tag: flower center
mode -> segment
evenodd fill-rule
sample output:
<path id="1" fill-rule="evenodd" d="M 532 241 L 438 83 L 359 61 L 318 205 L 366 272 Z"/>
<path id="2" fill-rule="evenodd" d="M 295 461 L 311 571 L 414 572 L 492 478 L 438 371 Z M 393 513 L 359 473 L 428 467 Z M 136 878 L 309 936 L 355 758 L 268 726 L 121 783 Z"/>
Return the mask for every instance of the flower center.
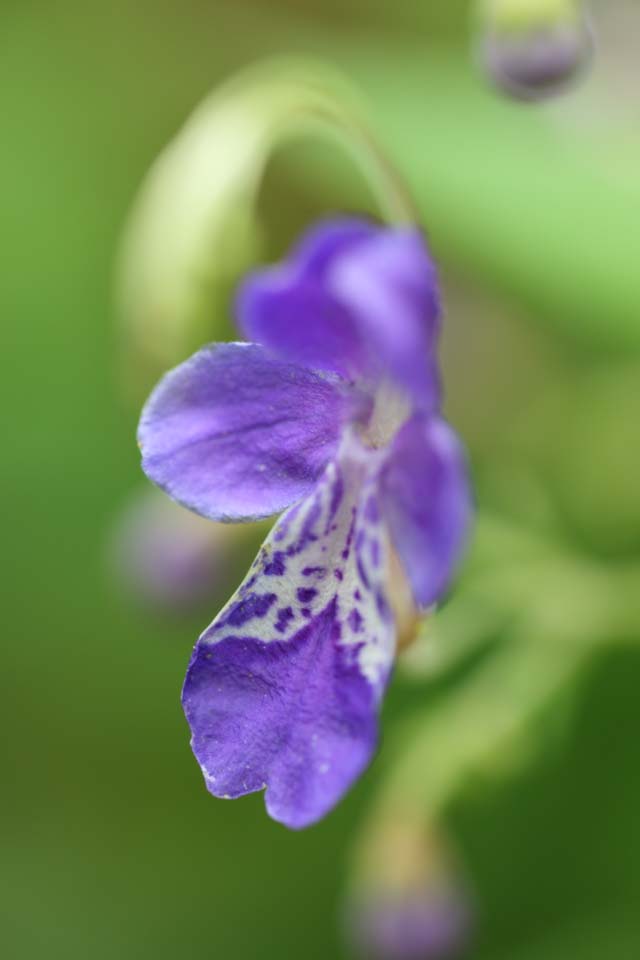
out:
<path id="1" fill-rule="evenodd" d="M 407 395 L 389 380 L 384 380 L 376 390 L 373 399 L 373 408 L 368 422 L 362 432 L 362 441 L 367 447 L 379 448 L 387 445 L 400 427 L 407 419 L 411 411 L 411 406 Z"/>

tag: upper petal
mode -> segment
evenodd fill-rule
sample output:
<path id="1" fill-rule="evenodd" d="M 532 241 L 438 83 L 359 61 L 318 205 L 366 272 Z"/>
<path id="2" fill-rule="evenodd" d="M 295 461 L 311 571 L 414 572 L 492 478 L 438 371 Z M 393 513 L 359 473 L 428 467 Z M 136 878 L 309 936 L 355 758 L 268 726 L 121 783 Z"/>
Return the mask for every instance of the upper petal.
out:
<path id="1" fill-rule="evenodd" d="M 233 343 L 207 346 L 166 375 L 155 389 L 143 410 L 138 434 L 146 475 L 177 501 L 198 513 L 215 520 L 235 520 L 269 516 L 305 496 L 312 488 L 336 450 L 343 425 L 353 412 L 353 399 L 339 379 L 288 364 L 272 356 L 258 345 Z"/>
<path id="2" fill-rule="evenodd" d="M 183 692 L 183 704 L 192 732 L 192 745 L 210 791 L 217 796 L 236 796 L 266 788 L 266 807 L 272 817 L 295 829 L 309 825 L 328 812 L 368 764 L 377 742 L 377 708 L 390 671 L 395 645 L 395 628 L 385 594 L 388 544 L 376 500 L 376 474 L 378 456 L 354 446 L 329 468 L 316 490 L 304 503 L 292 508 L 276 525 L 239 591 L 199 640 L 190 663 Z"/>
<path id="3" fill-rule="evenodd" d="M 366 221 L 354 218 L 340 218 L 323 221 L 306 232 L 285 263 L 256 273 L 243 282 L 239 290 L 236 307 L 239 326 L 247 338 L 264 345 L 285 359 L 318 369 L 331 370 L 353 379 L 365 368 L 366 350 L 356 323 L 350 313 L 328 289 L 326 275 L 336 260 L 376 234 L 379 228 Z"/>
<path id="4" fill-rule="evenodd" d="M 425 608 L 436 601 L 446 589 L 460 559 L 468 536 L 472 514 L 472 500 L 465 454 L 457 437 L 450 426 L 439 417 L 414 416 L 400 429 L 390 448 L 380 475 L 380 496 L 382 508 L 392 539 L 411 584 L 416 603 Z"/>
<path id="5" fill-rule="evenodd" d="M 374 381 L 389 377 L 407 393 L 413 403 L 426 410 L 435 407 L 440 400 L 435 354 L 440 308 L 436 270 L 421 233 L 415 228 L 386 228 L 358 219 L 340 219 L 321 223 L 305 235 L 284 264 L 254 274 L 241 286 L 237 302 L 238 321 L 244 334 L 284 358 L 310 367 L 335 371 L 350 379 L 361 378 Z"/>
<path id="6" fill-rule="evenodd" d="M 383 228 L 372 222 L 360 218 L 340 217 L 321 221 L 305 232 L 293 251 L 291 262 L 295 263 L 300 274 L 307 278 L 323 279 L 336 260 L 362 243 L 375 237 Z"/>
<path id="7" fill-rule="evenodd" d="M 345 251 L 331 263 L 326 278 L 328 289 L 338 302 L 349 311 L 357 324 L 360 339 L 367 345 L 370 371 L 377 377 L 388 376 L 408 393 L 415 405 L 425 410 L 434 408 L 439 403 L 439 385 L 436 366 L 435 349 L 440 326 L 440 299 L 436 269 L 421 232 L 413 227 L 379 230 L 365 242 L 354 245 Z"/>
<path id="8" fill-rule="evenodd" d="M 328 290 L 321 280 L 314 276 L 303 276 L 297 268 L 287 265 L 257 274 L 246 280 L 241 287 L 237 299 L 237 311 L 240 328 L 247 338 L 263 345 L 282 358 L 308 367 L 336 372 L 349 379 L 355 379 L 364 367 L 365 351 L 356 326 L 350 314 Z"/>

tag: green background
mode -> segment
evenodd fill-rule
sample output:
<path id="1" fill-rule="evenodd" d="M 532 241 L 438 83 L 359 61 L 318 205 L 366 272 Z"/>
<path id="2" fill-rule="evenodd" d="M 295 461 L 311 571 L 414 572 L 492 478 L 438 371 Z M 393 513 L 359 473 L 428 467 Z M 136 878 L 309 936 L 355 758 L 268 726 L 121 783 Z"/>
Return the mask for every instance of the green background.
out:
<path id="1" fill-rule="evenodd" d="M 591 374 L 638 383 L 635 355 L 640 347 L 640 84 L 625 84 L 630 117 L 605 72 L 621 65 L 617 48 L 603 50 L 603 64 L 585 90 L 542 109 L 511 105 L 488 89 L 470 54 L 469 5 L 451 0 L 229 1 L 4 2 L 0 10 L 0 230 L 3 427 L 2 485 L 3 523 L 2 762 L 0 882 L 0 942 L 10 958 L 325 958 L 346 956 L 341 934 L 342 899 L 351 843 L 383 768 L 378 761 L 326 822 L 297 835 L 266 819 L 260 796 L 226 804 L 208 797 L 190 752 L 178 695 L 191 644 L 225 597 L 212 592 L 210 607 L 183 621 L 147 615 L 123 599 L 106 574 L 105 545 L 118 510 L 141 480 L 135 443 L 136 410 L 120 396 L 112 270 L 122 223 L 148 164 L 204 94 L 236 67 L 271 52 L 322 54 L 345 68 L 370 99 L 372 120 L 412 184 L 442 267 L 448 306 L 445 358 L 450 414 L 470 447 L 477 476 L 492 475 L 491 491 L 527 523 L 528 504 L 494 478 L 504 453 L 532 458 L 555 497 L 557 524 L 566 539 L 614 564 L 639 554 L 637 416 L 640 404 L 613 405 L 594 439 L 588 415 L 575 442 L 573 387 Z M 451 806 L 450 819 L 478 893 L 479 920 L 474 959 L 633 960 L 640 955 L 640 767 L 638 763 L 640 650 L 612 650 L 595 659 L 578 690 L 575 722 L 564 742 L 489 790 L 467 791 Z M 313 214 L 364 202 L 355 173 L 303 150 L 276 161 L 264 189 L 264 217 L 279 250 Z M 441 689 L 398 675 L 384 710 L 388 733 L 413 704 L 446 695 Z M 613 429 L 621 439 L 609 449 L 601 442 Z"/>

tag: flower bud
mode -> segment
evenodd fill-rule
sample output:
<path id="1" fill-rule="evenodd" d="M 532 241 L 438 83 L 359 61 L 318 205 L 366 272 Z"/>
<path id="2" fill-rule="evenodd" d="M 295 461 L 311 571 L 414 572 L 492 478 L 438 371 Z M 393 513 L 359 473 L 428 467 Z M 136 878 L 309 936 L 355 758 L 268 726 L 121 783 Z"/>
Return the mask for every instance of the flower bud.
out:
<path id="1" fill-rule="evenodd" d="M 452 859 L 441 838 L 414 819 L 401 818 L 392 824 L 387 822 L 367 834 L 365 838 L 369 848 L 363 852 L 347 915 L 350 939 L 357 955 L 370 960 L 451 960 L 460 955 L 467 942 L 471 924 L 471 911 L 468 897 Z"/>
<path id="2" fill-rule="evenodd" d="M 466 906 L 455 891 L 435 891 L 426 888 L 413 890 L 411 895 L 382 897 L 361 905 L 355 917 L 356 928 L 355 933 L 363 957 L 385 960 L 428 960 L 432 958 L 451 958 L 458 955 L 463 943 L 468 920 Z"/>
<path id="3" fill-rule="evenodd" d="M 526 101 L 537 101 L 561 92 L 584 70 L 591 60 L 593 49 L 593 34 L 588 20 L 580 5 L 572 0 L 487 0 L 478 47 L 479 57 L 485 71 L 500 90 L 514 98 Z"/>
<path id="4" fill-rule="evenodd" d="M 165 613 L 186 614 L 216 593 L 224 569 L 223 558 L 233 532 L 231 528 L 208 521 L 179 506 L 154 489 L 136 495 L 127 505 L 117 519 L 111 540 L 110 559 L 115 579 L 144 606 Z"/>

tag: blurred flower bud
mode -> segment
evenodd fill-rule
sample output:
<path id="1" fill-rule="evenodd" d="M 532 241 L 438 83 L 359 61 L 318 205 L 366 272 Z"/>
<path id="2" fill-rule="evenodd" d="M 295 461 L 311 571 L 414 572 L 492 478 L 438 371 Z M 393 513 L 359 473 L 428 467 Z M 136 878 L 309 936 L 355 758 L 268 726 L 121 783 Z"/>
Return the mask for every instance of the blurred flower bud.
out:
<path id="1" fill-rule="evenodd" d="M 354 920 L 357 927 L 354 932 L 362 957 L 383 960 L 425 960 L 455 957 L 463 947 L 468 920 L 466 907 L 455 891 L 434 891 L 426 888 L 401 897 L 395 896 L 383 897 L 361 904 Z"/>
<path id="2" fill-rule="evenodd" d="M 356 954 L 368 960 L 450 960 L 460 955 L 467 942 L 471 924 L 470 901 L 452 857 L 442 838 L 414 819 L 403 817 L 391 822 L 383 820 L 365 834 L 347 914 L 348 932 Z"/>
<path id="3" fill-rule="evenodd" d="M 137 494 L 125 507 L 118 518 L 113 532 L 109 559 L 114 576 L 127 592 L 144 605 L 162 612 L 187 613 L 207 600 L 211 600 L 226 583 L 227 551 L 232 544 L 235 531 L 230 527 L 208 521 L 179 506 L 154 488 Z"/>
<path id="4" fill-rule="evenodd" d="M 498 88 L 514 98 L 526 101 L 537 101 L 561 92 L 585 69 L 591 59 L 593 51 L 593 34 L 587 17 L 579 0 L 484 0 L 479 44 L 479 56 L 484 69 Z"/>

